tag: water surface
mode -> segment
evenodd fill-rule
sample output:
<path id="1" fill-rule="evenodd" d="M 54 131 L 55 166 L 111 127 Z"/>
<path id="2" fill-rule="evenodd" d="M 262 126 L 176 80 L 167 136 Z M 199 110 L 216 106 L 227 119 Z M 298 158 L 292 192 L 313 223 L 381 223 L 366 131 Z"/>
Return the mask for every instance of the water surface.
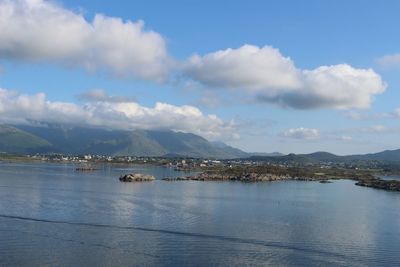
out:
<path id="1" fill-rule="evenodd" d="M 40 164 L 0 163 L 0 266 L 36 266 L 40 265 L 61 266 L 146 266 L 150 265 L 165 266 L 189 265 L 202 266 L 241 266 L 245 265 L 266 266 L 400 266 L 400 193 L 391 192 L 355 186 L 353 181 L 336 181 L 330 184 L 293 181 L 258 183 L 181 181 L 175 182 L 158 181 L 137 183 L 120 183 L 117 179 L 120 174 L 136 171 L 155 175 L 159 179 L 165 176 L 183 175 L 172 170 L 160 167 L 127 165 L 103 166 L 99 171 L 87 173 L 74 172 L 76 166 L 67 164 Z"/>

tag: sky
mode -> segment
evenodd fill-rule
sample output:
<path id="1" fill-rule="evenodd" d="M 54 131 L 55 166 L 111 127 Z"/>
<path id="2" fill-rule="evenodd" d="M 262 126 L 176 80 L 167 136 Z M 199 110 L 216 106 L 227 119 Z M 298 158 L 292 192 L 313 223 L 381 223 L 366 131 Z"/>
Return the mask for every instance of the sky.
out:
<path id="1" fill-rule="evenodd" d="M 341 155 L 348 154 L 369 153 L 399 148 L 400 120 L 400 32 L 399 1 L 342 1 L 264 1 L 152 0 L 123 1 L 63 0 L 52 1 L 36 0 L 0 0 L 0 123 L 45 125 L 56 124 L 128 130 L 141 129 L 160 129 L 195 133 L 213 141 L 221 141 L 249 152 L 308 153 L 318 151 L 327 151 Z"/>

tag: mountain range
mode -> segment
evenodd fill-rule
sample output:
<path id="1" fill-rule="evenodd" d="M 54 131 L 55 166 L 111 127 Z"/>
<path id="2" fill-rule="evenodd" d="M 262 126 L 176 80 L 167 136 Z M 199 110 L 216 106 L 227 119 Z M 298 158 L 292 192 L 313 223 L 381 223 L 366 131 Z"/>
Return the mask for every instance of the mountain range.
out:
<path id="1" fill-rule="evenodd" d="M 400 163 L 400 150 L 387 150 L 382 152 L 360 155 L 339 156 L 328 152 L 317 152 L 309 154 L 292 154 L 284 155 L 277 152 L 271 153 L 248 153 L 220 142 L 211 142 L 195 134 L 170 131 L 152 130 L 139 130 L 129 131 L 79 127 L 70 127 L 49 125 L 45 126 L 13 125 L 0 125 L 0 152 L 4 153 L 25 154 L 48 153 L 75 154 L 91 154 L 121 156 L 141 156 L 174 157 L 214 158 L 223 159 L 238 158 L 256 161 L 266 161 L 278 163 L 289 162 L 303 164 L 311 164 L 327 162 L 338 162 L 375 161 Z"/>
<path id="2" fill-rule="evenodd" d="M 400 149 L 395 150 L 386 150 L 381 152 L 375 153 L 355 155 L 349 155 L 341 156 L 326 152 L 316 152 L 308 154 L 292 154 L 277 156 L 251 156 L 250 159 L 256 161 L 268 161 L 277 163 L 288 162 L 295 162 L 301 164 L 307 164 L 326 163 L 330 162 L 335 163 L 343 162 L 341 163 L 351 163 L 363 161 L 365 162 L 370 161 L 374 161 L 394 163 L 400 163 Z"/>
<path id="3" fill-rule="evenodd" d="M 44 126 L 12 125 L 0 125 L 0 152 L 7 153 L 29 154 L 40 153 L 86 154 L 112 155 L 115 156 L 174 156 L 206 158 L 210 157 L 222 159 L 248 157 L 247 153 L 220 142 L 210 142 L 204 138 L 194 134 L 170 131 L 139 130 L 129 131 L 100 129 L 96 128 L 73 127 L 51 126 L 42 127 Z"/>

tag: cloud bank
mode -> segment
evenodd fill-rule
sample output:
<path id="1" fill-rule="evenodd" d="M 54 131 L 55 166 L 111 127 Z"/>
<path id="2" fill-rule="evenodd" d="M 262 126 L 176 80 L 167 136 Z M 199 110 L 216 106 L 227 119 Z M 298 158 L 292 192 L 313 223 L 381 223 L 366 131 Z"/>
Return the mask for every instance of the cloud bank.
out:
<path id="1" fill-rule="evenodd" d="M 182 106 L 176 106 L 165 103 L 157 102 L 154 107 L 146 107 L 132 101 L 116 102 L 106 100 L 114 97 L 108 96 L 102 100 L 92 101 L 82 105 L 66 102 L 55 102 L 47 100 L 45 93 L 39 93 L 35 95 L 30 95 L 20 94 L 14 91 L 4 89 L 0 89 L 0 123 L 22 124 L 41 123 L 48 123 L 61 124 L 75 126 L 89 126 L 124 130 L 145 129 L 162 129 L 195 133 L 213 140 L 222 139 L 238 138 L 236 131 L 234 121 L 226 122 L 214 115 L 205 115 L 198 108 L 186 105 Z"/>
<path id="2" fill-rule="evenodd" d="M 241 90 L 254 96 L 261 102 L 277 103 L 282 106 L 300 109 L 331 108 L 341 109 L 356 108 L 368 108 L 371 104 L 375 95 L 385 92 L 386 85 L 378 74 L 371 69 L 358 69 L 346 64 L 327 66 L 321 66 L 312 70 L 304 70 L 296 68 L 294 62 L 289 58 L 284 56 L 276 49 L 270 46 L 259 47 L 251 45 L 245 45 L 237 49 L 227 49 L 207 54 L 203 56 L 194 55 L 184 64 L 183 71 L 186 76 L 211 87 L 234 89 Z"/>
<path id="3" fill-rule="evenodd" d="M 145 30 L 143 21 L 132 22 L 113 17 L 108 17 L 97 13 L 92 21 L 87 21 L 82 14 L 76 13 L 66 9 L 49 1 L 37 0 L 0 0 L 0 58 L 32 62 L 50 62 L 83 67 L 90 71 L 106 71 L 118 76 L 150 80 L 159 82 L 164 80 L 168 73 L 169 58 L 167 54 L 165 41 L 159 33 L 152 31 Z"/>
<path id="4" fill-rule="evenodd" d="M 120 77 L 149 80 L 157 82 L 164 82 L 174 70 L 188 82 L 198 82 L 209 87 L 205 90 L 220 88 L 240 91 L 262 103 L 269 103 L 297 109 L 308 109 L 331 108 L 336 109 L 369 108 L 375 96 L 385 91 L 387 85 L 374 70 L 356 68 L 346 64 L 322 66 L 310 70 L 298 68 L 291 58 L 283 56 L 278 49 L 268 46 L 260 47 L 252 45 L 244 45 L 238 48 L 221 50 L 204 55 L 194 55 L 182 63 L 176 64 L 167 53 L 166 41 L 159 33 L 145 29 L 143 21 L 133 21 L 97 14 L 90 21 L 81 14 L 67 9 L 51 1 L 39 0 L 0 0 L 0 59 L 27 62 L 46 62 L 59 64 L 65 66 L 82 67 L 91 72 L 100 71 Z M 399 63 L 399 55 L 382 57 L 381 62 Z M 103 97 L 93 95 L 84 97 Z M 203 102 L 211 102 L 204 98 Z M 119 98 L 114 102 L 121 102 Z"/>

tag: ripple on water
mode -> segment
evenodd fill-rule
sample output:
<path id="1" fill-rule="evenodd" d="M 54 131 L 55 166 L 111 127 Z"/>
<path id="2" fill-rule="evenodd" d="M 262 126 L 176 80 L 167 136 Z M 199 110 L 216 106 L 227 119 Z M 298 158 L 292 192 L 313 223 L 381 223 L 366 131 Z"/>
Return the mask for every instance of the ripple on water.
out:
<path id="1" fill-rule="evenodd" d="M 16 165 L 6 167 L 3 163 L 0 174 L 0 266 L 31 265 L 111 266 L 120 265 L 138 266 L 153 265 L 173 266 L 180 265 L 205 265 L 233 266 L 254 265 L 289 266 L 399 266 L 400 257 L 396 250 L 400 247 L 400 194 L 357 187 L 350 181 L 336 181 L 332 184 L 323 185 L 310 182 L 281 182 L 252 184 L 205 182 L 178 182 L 170 183 L 159 181 L 143 184 L 120 184 L 114 176 L 122 170 L 101 171 L 89 174 L 75 172 L 67 167 Z M 66 175 L 54 175 L 61 170 Z M 12 170 L 18 166 L 18 173 Z"/>

